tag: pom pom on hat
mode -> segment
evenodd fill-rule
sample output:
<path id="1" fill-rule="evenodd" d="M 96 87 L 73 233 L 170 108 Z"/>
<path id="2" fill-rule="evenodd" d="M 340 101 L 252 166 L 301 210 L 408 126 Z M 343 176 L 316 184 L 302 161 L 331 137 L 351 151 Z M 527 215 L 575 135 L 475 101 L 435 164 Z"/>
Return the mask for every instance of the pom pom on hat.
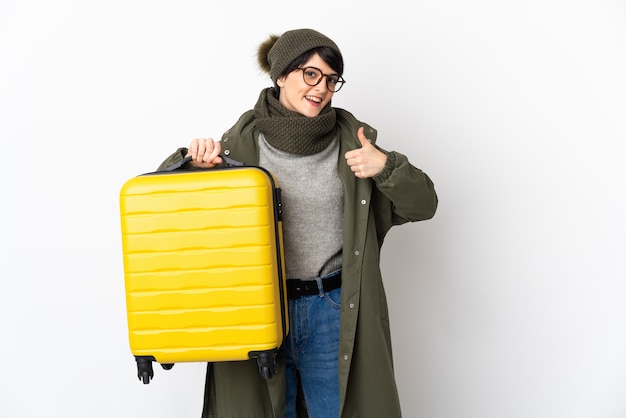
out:
<path id="1" fill-rule="evenodd" d="M 270 35 L 268 39 L 267 39 L 259 46 L 257 56 L 258 62 L 261 69 L 265 72 L 269 74 L 271 69 L 270 63 L 268 60 L 268 54 L 271 49 L 279 38 L 279 35 Z"/>
<path id="2" fill-rule="evenodd" d="M 311 29 L 298 29 L 285 32 L 281 35 L 271 35 L 259 46 L 257 56 L 258 62 L 261 69 L 269 74 L 274 83 L 283 70 L 288 67 L 290 63 L 304 53 L 312 49 L 320 47 L 328 47 L 335 50 L 341 58 L 341 53 L 338 47 L 331 39 L 320 33 Z"/>

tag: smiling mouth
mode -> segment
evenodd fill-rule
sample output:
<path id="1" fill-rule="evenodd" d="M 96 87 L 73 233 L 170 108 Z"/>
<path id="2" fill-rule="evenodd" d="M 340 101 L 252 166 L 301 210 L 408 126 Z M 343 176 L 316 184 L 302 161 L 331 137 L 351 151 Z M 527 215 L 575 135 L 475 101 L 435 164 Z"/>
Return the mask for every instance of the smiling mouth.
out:
<path id="1" fill-rule="evenodd" d="M 311 96 L 305 96 L 306 99 L 312 101 L 316 103 L 320 103 L 323 101 L 320 98 Z"/>

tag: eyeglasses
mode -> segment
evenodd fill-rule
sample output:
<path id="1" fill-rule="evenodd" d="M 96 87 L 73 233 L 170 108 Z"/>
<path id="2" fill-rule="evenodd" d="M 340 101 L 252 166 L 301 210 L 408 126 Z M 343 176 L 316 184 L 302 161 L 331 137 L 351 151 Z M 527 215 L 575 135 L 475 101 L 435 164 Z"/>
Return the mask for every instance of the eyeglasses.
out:
<path id="1" fill-rule="evenodd" d="M 306 84 L 310 86 L 314 86 L 318 85 L 321 81 L 323 77 L 326 77 L 326 85 L 329 90 L 333 92 L 339 91 L 345 82 L 343 78 L 335 74 L 324 74 L 320 69 L 313 67 L 305 67 L 303 68 L 298 68 L 295 70 L 301 70 L 303 75 L 303 79 Z"/>

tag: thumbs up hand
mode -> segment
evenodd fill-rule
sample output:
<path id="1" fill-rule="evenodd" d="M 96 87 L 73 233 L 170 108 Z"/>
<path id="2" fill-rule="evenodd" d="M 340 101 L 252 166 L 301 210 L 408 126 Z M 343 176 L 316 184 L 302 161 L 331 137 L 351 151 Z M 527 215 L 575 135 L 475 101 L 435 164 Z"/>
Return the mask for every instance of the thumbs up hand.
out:
<path id="1" fill-rule="evenodd" d="M 345 154 L 345 158 L 352 171 L 357 178 L 367 178 L 375 176 L 383 170 L 387 159 L 387 156 L 370 143 L 364 134 L 364 128 L 360 127 L 357 132 L 357 136 L 361 144 L 361 148 L 349 151 Z"/>

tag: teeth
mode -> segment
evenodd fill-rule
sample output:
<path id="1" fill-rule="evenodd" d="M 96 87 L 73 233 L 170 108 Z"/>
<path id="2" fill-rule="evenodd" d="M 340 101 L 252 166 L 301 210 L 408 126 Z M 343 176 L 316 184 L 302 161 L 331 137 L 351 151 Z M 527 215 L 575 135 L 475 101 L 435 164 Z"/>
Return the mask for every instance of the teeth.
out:
<path id="1" fill-rule="evenodd" d="M 307 99 L 315 102 L 320 103 L 322 100 L 320 98 L 311 96 L 306 96 Z"/>

